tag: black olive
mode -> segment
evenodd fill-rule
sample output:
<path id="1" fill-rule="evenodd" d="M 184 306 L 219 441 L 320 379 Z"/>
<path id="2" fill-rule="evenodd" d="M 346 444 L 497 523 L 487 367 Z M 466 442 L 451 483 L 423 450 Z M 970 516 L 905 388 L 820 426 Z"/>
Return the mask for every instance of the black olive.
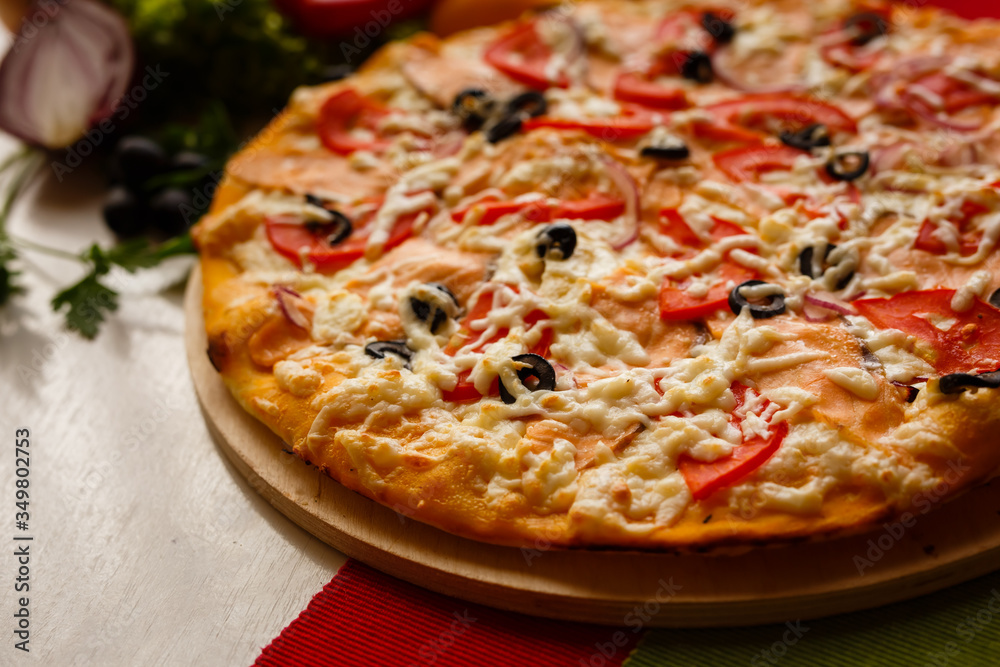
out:
<path id="1" fill-rule="evenodd" d="M 310 221 L 305 225 L 310 232 L 319 237 L 323 238 L 328 245 L 333 246 L 338 244 L 350 237 L 353 232 L 353 226 L 349 218 L 344 214 L 335 210 L 328 209 L 321 205 L 309 200 L 312 195 L 307 195 L 307 200 L 310 204 L 319 206 L 330 213 L 332 220 L 328 222 Z"/>
<path id="2" fill-rule="evenodd" d="M 573 227 L 569 224 L 560 222 L 546 226 L 536 235 L 536 253 L 540 258 L 548 260 L 565 260 L 571 258 L 577 243 L 577 236 Z"/>
<path id="3" fill-rule="evenodd" d="M 527 364 L 516 371 L 518 377 L 522 384 L 531 391 L 554 390 L 556 386 L 556 374 L 550 363 L 537 354 L 528 353 L 512 357 L 512 361 L 518 364 Z M 516 402 L 516 398 L 508 391 L 500 379 L 499 388 L 501 400 L 506 404 L 512 404 Z M 532 377 L 537 381 L 530 387 L 528 382 Z"/>
<path id="4" fill-rule="evenodd" d="M 527 114 L 527 117 L 536 117 L 544 114 L 547 110 L 547 101 L 542 93 L 535 91 L 527 91 L 517 95 L 508 101 L 506 107 L 506 115 Z"/>
<path id="5" fill-rule="evenodd" d="M 713 12 L 705 12 L 702 16 L 701 22 L 702 26 L 713 38 L 718 43 L 727 43 L 731 42 L 735 34 L 735 28 L 732 23 Z"/>
<path id="6" fill-rule="evenodd" d="M 458 116 L 464 126 L 470 130 L 477 129 L 490 117 L 496 104 L 494 99 L 483 89 L 470 88 L 462 91 L 456 96 L 452 106 L 452 112 Z"/>
<path id="7" fill-rule="evenodd" d="M 818 267 L 814 266 L 814 250 L 813 246 L 808 246 L 799 253 L 798 260 L 800 273 L 811 278 L 816 279 L 822 277 L 830 266 L 827 261 L 831 253 L 837 246 L 834 244 L 826 243 L 826 248 L 823 253 L 822 264 Z M 835 290 L 840 290 L 847 286 L 850 281 L 854 276 L 854 272 L 850 272 L 839 279 L 835 286 Z M 816 268 L 821 269 L 817 274 Z"/>
<path id="8" fill-rule="evenodd" d="M 403 359 L 405 362 L 404 366 L 410 369 L 410 362 L 413 356 L 413 351 L 408 348 L 405 341 L 375 341 L 365 345 L 365 353 L 369 356 L 375 359 L 384 359 L 387 354 L 393 354 Z"/>
<path id="9" fill-rule="evenodd" d="M 998 289 L 992 293 L 988 299 L 988 303 L 997 308 L 1000 309 L 1000 289 Z"/>
<path id="10" fill-rule="evenodd" d="M 124 137 L 116 144 L 112 158 L 112 169 L 114 176 L 132 191 L 141 194 L 148 180 L 163 173 L 169 167 L 167 157 L 160 145 L 151 139 L 145 137 L 132 135 Z"/>
<path id="11" fill-rule="evenodd" d="M 353 74 L 354 68 L 349 65 L 343 64 L 336 64 L 324 67 L 319 73 L 319 79 L 322 83 L 339 81 Z"/>
<path id="12" fill-rule="evenodd" d="M 946 375 L 940 378 L 939 383 L 939 388 L 942 393 L 949 394 L 960 393 L 969 388 L 1000 388 L 1000 371 L 995 371 L 976 375 L 964 373 L 957 373 Z"/>
<path id="13" fill-rule="evenodd" d="M 743 296 L 742 290 L 747 287 L 769 284 L 759 280 L 748 280 L 733 288 L 728 299 L 729 307 L 734 314 L 739 315 L 744 307 L 749 307 L 751 315 L 754 319 L 767 319 L 784 313 L 786 309 L 784 293 L 777 293 L 769 295 L 766 302 L 762 304 L 752 303 Z"/>
<path id="14" fill-rule="evenodd" d="M 701 83 L 712 83 L 714 76 L 711 60 L 707 53 L 700 51 L 694 51 L 687 54 L 686 58 L 680 67 L 681 75 L 685 78 Z"/>
<path id="15" fill-rule="evenodd" d="M 447 319 L 457 313 L 459 306 L 457 299 L 447 287 L 438 283 L 426 283 L 430 290 L 425 290 L 426 297 L 410 296 L 408 301 L 413 314 L 418 320 L 427 324 L 431 333 L 435 333 Z"/>
<path id="16" fill-rule="evenodd" d="M 206 169 L 211 165 L 210 159 L 205 155 L 192 151 L 182 151 L 174 156 L 170 161 L 170 169 L 177 171 L 199 170 Z"/>
<path id="17" fill-rule="evenodd" d="M 780 139 L 786 145 L 803 150 L 810 151 L 817 147 L 831 146 L 831 144 L 828 128 L 823 124 L 816 123 L 808 126 L 796 132 L 786 131 L 781 132 Z"/>
<path id="18" fill-rule="evenodd" d="M 888 30 L 888 26 L 884 18 L 874 13 L 867 12 L 857 14 L 847 19 L 844 24 L 844 31 L 852 34 L 851 43 L 856 46 L 863 46 L 876 38 L 887 34 Z"/>
<path id="19" fill-rule="evenodd" d="M 513 116 L 504 116 L 489 126 L 486 132 L 486 139 L 491 143 L 497 143 L 502 140 L 517 133 L 521 129 L 523 121 L 521 117 L 515 115 Z"/>
<path id="20" fill-rule="evenodd" d="M 149 202 L 150 220 L 154 227 L 168 236 L 175 236 L 197 221 L 200 216 L 194 206 L 190 193 L 180 188 L 167 188 L 154 196 Z"/>
<path id="21" fill-rule="evenodd" d="M 856 179 L 865 173 L 869 167 L 870 161 L 869 153 L 866 151 L 849 151 L 837 153 L 829 160 L 825 166 L 826 172 L 834 179 L 840 181 L 851 181 Z"/>
<path id="22" fill-rule="evenodd" d="M 690 151 L 687 145 L 683 143 L 680 143 L 671 145 L 661 146 L 652 145 L 642 148 L 640 152 L 640 156 L 674 161 L 687 159 L 690 155 Z"/>
<path id="23" fill-rule="evenodd" d="M 137 235 L 143 231 L 146 225 L 148 212 L 143 202 L 138 197 L 123 186 L 115 186 L 108 191 L 103 208 L 103 216 L 107 227 L 119 237 L 129 237 Z"/>

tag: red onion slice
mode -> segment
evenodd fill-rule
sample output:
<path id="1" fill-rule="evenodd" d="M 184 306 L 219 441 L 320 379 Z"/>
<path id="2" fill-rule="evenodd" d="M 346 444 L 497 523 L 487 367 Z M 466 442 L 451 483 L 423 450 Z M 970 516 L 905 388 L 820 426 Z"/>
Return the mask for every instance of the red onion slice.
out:
<path id="1" fill-rule="evenodd" d="M 625 229 L 619 238 L 610 243 L 615 250 L 620 250 L 626 247 L 638 239 L 639 232 L 640 193 L 638 184 L 624 166 L 610 157 L 602 156 L 607 168 L 607 173 L 623 197 L 625 204 L 625 210 L 623 214 L 625 225 Z"/>
<path id="2" fill-rule="evenodd" d="M 65 147 L 79 139 L 93 124 L 106 118 L 115 110 L 131 79 L 134 63 L 134 51 L 127 25 L 122 17 L 104 4 L 90 0 L 62 0 L 58 2 L 32 4 L 36 12 L 44 12 L 48 21 L 24 21 L 13 45 L 0 66 L 0 128 L 30 144 L 53 148 Z"/>
<path id="3" fill-rule="evenodd" d="M 841 315 L 857 315 L 856 311 L 848 305 L 818 298 L 810 294 L 804 295 L 804 301 L 811 305 L 828 310 Z"/>
<path id="4" fill-rule="evenodd" d="M 285 286 L 277 285 L 273 289 L 273 293 L 282 313 L 289 322 L 295 326 L 308 331 L 311 326 L 309 319 L 302 313 L 298 306 L 297 301 L 302 299 L 301 295 L 295 291 Z"/>
<path id="5" fill-rule="evenodd" d="M 750 85 L 740 79 L 735 73 L 730 62 L 731 55 L 729 47 L 723 47 L 718 49 L 712 57 L 712 64 L 713 72 L 717 79 L 726 85 L 740 92 L 759 94 L 792 93 L 800 93 L 808 91 L 808 87 L 796 81 L 782 84 L 757 86 Z"/>

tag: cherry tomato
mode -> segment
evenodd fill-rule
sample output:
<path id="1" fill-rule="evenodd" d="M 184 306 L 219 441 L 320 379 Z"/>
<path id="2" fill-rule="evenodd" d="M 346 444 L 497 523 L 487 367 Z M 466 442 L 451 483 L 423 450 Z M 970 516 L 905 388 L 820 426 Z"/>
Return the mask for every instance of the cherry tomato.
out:
<path id="1" fill-rule="evenodd" d="M 359 150 L 367 150 L 376 152 L 386 149 L 390 141 L 378 135 L 378 122 L 389 113 L 389 110 L 371 99 L 362 95 L 352 88 L 347 88 L 331 95 L 321 107 L 317 120 L 317 130 L 322 143 L 332 151 L 343 155 L 347 155 Z M 374 135 L 375 138 L 361 138 L 351 133 L 357 129 L 363 129 Z"/>

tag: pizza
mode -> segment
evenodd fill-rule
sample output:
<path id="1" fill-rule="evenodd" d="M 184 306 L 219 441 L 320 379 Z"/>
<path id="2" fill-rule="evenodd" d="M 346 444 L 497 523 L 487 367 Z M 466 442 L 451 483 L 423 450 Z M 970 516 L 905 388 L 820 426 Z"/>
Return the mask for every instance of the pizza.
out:
<path id="1" fill-rule="evenodd" d="M 193 231 L 200 251 L 209 357 L 238 402 L 300 457 L 352 490 L 413 518 L 468 538 L 506 545 L 696 551 L 735 549 L 855 533 L 919 507 L 937 505 L 993 477 L 1000 468 L 1000 205 L 999 22 L 962 20 L 942 11 L 865 1 L 582 2 L 442 39 L 423 34 L 387 46 L 347 79 L 296 91 L 285 110 L 231 161 L 210 212 Z"/>

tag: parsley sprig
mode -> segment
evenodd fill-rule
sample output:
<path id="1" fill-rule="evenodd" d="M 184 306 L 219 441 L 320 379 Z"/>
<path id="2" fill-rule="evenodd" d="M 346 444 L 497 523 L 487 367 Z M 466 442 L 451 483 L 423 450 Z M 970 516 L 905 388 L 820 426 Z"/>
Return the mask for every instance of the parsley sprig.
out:
<path id="1" fill-rule="evenodd" d="M 105 249 L 95 243 L 79 255 L 14 236 L 6 232 L 6 223 L 15 202 L 37 171 L 39 162 L 35 152 L 27 150 L 17 154 L 0 166 L 0 173 L 20 164 L 21 169 L 10 182 L 0 205 L 0 308 L 25 289 L 18 281 L 19 272 L 13 267 L 20 249 L 38 252 L 84 264 L 89 270 L 79 281 L 57 293 L 50 303 L 54 311 L 63 313 L 66 327 L 88 339 L 95 338 L 108 314 L 117 310 L 119 305 L 119 293 L 104 281 L 114 266 L 131 273 L 156 266 L 167 258 L 196 252 L 190 237 L 187 233 L 159 244 L 153 244 L 147 239 L 134 239 Z"/>

